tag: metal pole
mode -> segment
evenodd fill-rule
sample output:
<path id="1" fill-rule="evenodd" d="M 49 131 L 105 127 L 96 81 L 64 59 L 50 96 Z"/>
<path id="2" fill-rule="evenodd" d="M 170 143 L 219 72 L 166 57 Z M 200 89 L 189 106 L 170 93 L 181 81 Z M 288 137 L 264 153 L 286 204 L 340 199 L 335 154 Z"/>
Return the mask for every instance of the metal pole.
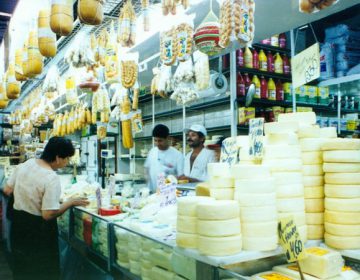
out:
<path id="1" fill-rule="evenodd" d="M 292 59 L 295 55 L 295 46 L 294 35 L 294 31 L 292 28 L 290 31 L 290 35 L 291 51 L 291 57 Z M 292 104 L 293 112 L 296 112 L 296 99 L 295 90 L 292 86 L 291 88 L 292 100 Z"/>
<path id="2" fill-rule="evenodd" d="M 337 109 L 338 125 L 338 134 L 342 133 L 341 132 L 341 103 L 342 99 L 341 92 L 341 88 L 340 84 L 337 85 L 338 97 Z"/>
<path id="3" fill-rule="evenodd" d="M 236 77 L 237 73 L 236 64 L 236 50 L 232 50 L 230 53 L 230 102 L 231 122 L 231 137 L 236 137 L 237 135 L 237 115 L 236 96 L 237 98 L 236 91 Z"/>
<path id="4" fill-rule="evenodd" d="M 183 107 L 183 155 L 185 158 L 186 152 L 186 135 L 185 131 L 186 127 L 186 108 L 184 104 Z"/>
<path id="5" fill-rule="evenodd" d="M 152 130 L 155 126 L 155 95 L 152 95 Z M 152 145 L 154 148 L 154 140 L 152 137 Z"/>

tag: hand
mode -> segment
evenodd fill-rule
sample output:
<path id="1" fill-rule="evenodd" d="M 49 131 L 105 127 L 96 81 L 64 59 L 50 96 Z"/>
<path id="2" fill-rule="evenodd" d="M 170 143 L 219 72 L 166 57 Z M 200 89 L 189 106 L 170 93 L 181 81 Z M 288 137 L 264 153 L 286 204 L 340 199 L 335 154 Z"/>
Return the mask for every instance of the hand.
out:
<path id="1" fill-rule="evenodd" d="M 180 180 L 189 180 L 189 177 L 188 177 L 184 175 L 180 175 L 182 176 L 178 176 L 177 179 Z"/>
<path id="2" fill-rule="evenodd" d="M 77 197 L 79 198 L 75 198 L 71 200 L 71 205 L 74 206 L 87 206 L 90 202 L 86 199 L 88 198 L 81 197 Z"/>

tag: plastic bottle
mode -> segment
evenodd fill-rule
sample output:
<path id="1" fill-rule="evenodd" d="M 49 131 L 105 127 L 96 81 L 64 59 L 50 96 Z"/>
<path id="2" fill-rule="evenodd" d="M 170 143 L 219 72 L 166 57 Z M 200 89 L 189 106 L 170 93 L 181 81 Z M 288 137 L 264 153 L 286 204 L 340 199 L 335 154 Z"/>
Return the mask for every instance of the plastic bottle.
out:
<path id="1" fill-rule="evenodd" d="M 255 93 L 254 98 L 259 98 L 257 99 L 261 98 L 261 84 L 259 79 L 256 74 L 255 76 L 254 74 L 252 81 L 252 82 L 255 86 Z"/>
<path id="2" fill-rule="evenodd" d="M 268 70 L 267 61 L 267 57 L 262 49 L 261 51 L 260 49 L 259 56 L 259 69 L 262 71 L 266 71 Z"/>
<path id="3" fill-rule="evenodd" d="M 276 100 L 276 86 L 272 78 L 270 78 L 268 82 L 268 99 L 271 100 Z"/>
<path id="4" fill-rule="evenodd" d="M 253 68 L 255 69 L 259 69 L 259 56 L 257 51 L 255 50 L 257 49 L 253 49 L 252 53 L 253 55 Z"/>
<path id="5" fill-rule="evenodd" d="M 242 49 L 241 48 L 236 51 L 237 57 L 237 65 L 240 67 L 244 67 L 244 54 Z"/>
<path id="6" fill-rule="evenodd" d="M 281 33 L 279 36 L 279 47 L 282 48 L 286 48 L 286 35 L 285 33 Z"/>
<path id="7" fill-rule="evenodd" d="M 283 73 L 286 75 L 290 75 L 290 63 L 289 59 L 285 53 L 282 58 L 283 62 Z"/>
<path id="8" fill-rule="evenodd" d="M 245 87 L 245 83 L 243 78 L 240 72 L 238 72 L 237 75 L 237 95 L 238 97 L 245 96 L 246 94 Z"/>
<path id="9" fill-rule="evenodd" d="M 268 51 L 267 56 L 267 71 L 273 73 L 274 71 L 274 58 L 271 52 L 272 51 Z"/>
<path id="10" fill-rule="evenodd" d="M 262 39 L 261 43 L 267 45 L 271 45 L 271 39 L 269 38 L 267 38 L 263 40 Z"/>
<path id="11" fill-rule="evenodd" d="M 271 37 L 271 46 L 278 47 L 279 47 L 279 35 L 277 34 L 272 36 Z"/>
<path id="12" fill-rule="evenodd" d="M 248 68 L 252 68 L 253 66 L 253 56 L 251 51 L 247 46 L 245 49 L 244 55 L 244 59 L 245 67 Z"/>
<path id="13" fill-rule="evenodd" d="M 243 78 L 245 86 L 245 92 L 247 93 L 249 88 L 251 84 L 252 83 L 248 74 L 249 73 L 245 73 L 243 76 Z"/>
<path id="14" fill-rule="evenodd" d="M 283 61 L 280 55 L 278 54 L 280 53 L 276 53 L 274 63 L 275 73 L 282 74 L 283 74 Z"/>
<path id="15" fill-rule="evenodd" d="M 264 77 L 265 76 L 261 76 L 260 85 L 260 97 L 263 99 L 268 99 L 268 84 Z"/>
<path id="16" fill-rule="evenodd" d="M 276 84 L 276 100 L 279 101 L 283 101 L 284 99 L 284 90 L 282 82 L 279 79 Z"/>

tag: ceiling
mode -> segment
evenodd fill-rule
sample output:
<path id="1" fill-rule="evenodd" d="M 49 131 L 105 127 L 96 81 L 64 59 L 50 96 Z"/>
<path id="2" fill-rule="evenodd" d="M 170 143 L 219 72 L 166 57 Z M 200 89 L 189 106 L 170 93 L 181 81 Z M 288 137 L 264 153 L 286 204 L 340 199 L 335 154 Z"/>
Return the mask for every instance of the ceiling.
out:
<path id="1" fill-rule="evenodd" d="M 18 0 L 4 0 L 0 1 L 0 44 L 2 43 L 4 36 L 8 27 L 9 22 L 14 11 L 18 2 Z"/>

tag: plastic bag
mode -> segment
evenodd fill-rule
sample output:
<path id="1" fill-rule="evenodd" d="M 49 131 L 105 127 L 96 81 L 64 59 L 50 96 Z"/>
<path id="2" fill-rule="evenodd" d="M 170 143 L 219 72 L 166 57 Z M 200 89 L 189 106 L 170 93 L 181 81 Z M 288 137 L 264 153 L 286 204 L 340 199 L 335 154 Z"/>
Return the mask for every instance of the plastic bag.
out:
<path id="1" fill-rule="evenodd" d="M 51 28 L 50 27 L 50 10 L 48 9 L 43 9 L 39 11 L 38 20 L 38 38 L 39 50 L 42 55 L 46 57 L 53 57 L 56 55 L 57 49 L 56 38 L 56 34 L 52 32 Z"/>
<path id="2" fill-rule="evenodd" d="M 184 62 L 179 64 L 176 71 L 174 75 L 174 85 L 175 89 L 178 83 L 179 84 L 181 82 L 193 82 L 194 80 L 194 70 L 193 66 L 192 59 L 188 59 L 188 60 Z"/>
<path id="3" fill-rule="evenodd" d="M 177 26 L 176 31 L 176 53 L 177 59 L 178 61 L 182 62 L 186 60 L 190 57 L 192 53 L 193 43 L 193 21 L 189 19 L 184 23 L 182 23 Z"/>
<path id="4" fill-rule="evenodd" d="M 136 37 L 136 14 L 133 6 L 131 2 L 132 1 L 127 1 L 120 12 L 118 30 L 118 42 L 124 47 L 131 47 L 135 45 Z"/>
<path id="5" fill-rule="evenodd" d="M 176 40 L 176 30 L 175 28 L 171 28 L 170 30 L 162 32 L 160 35 L 160 57 L 162 61 L 165 65 L 173 65 L 176 60 L 177 55 Z"/>
<path id="6" fill-rule="evenodd" d="M 325 80 L 325 79 L 329 79 L 334 77 L 334 45 L 329 43 L 326 43 L 321 46 L 320 57 L 320 79 Z"/>
<path id="7" fill-rule="evenodd" d="M 109 36 L 106 46 L 105 68 L 105 76 L 107 81 L 110 82 L 116 82 L 120 79 L 119 72 L 119 65 L 117 53 L 116 35 L 113 22 L 111 22 Z"/>
<path id="8" fill-rule="evenodd" d="M 157 94 L 164 98 L 168 96 L 168 94 L 172 92 L 173 90 L 173 84 L 172 77 L 171 66 L 169 66 L 163 65 L 162 67 L 161 65 L 160 71 L 159 78 L 157 86 Z"/>
<path id="9" fill-rule="evenodd" d="M 199 51 L 198 51 L 194 53 L 194 59 L 195 63 L 194 67 L 195 71 L 195 76 L 196 86 L 197 90 L 203 90 L 208 88 L 209 86 L 210 76 L 209 59 L 207 55 Z"/>
<path id="10" fill-rule="evenodd" d="M 91 48 L 90 47 L 90 41 L 87 37 L 85 33 L 81 33 L 79 37 L 71 46 L 67 51 L 65 55 L 65 59 L 68 64 L 71 65 L 76 68 L 85 67 L 90 67 L 94 65 L 95 65 L 95 58 Z"/>
<path id="11" fill-rule="evenodd" d="M 75 80 L 73 76 L 71 76 L 67 78 L 65 82 L 66 96 L 66 100 L 68 104 L 73 105 L 78 103 L 79 101 Z"/>
<path id="12" fill-rule="evenodd" d="M 299 11 L 305 13 L 313 13 L 331 6 L 332 5 L 338 2 L 338 0 L 320 0 L 316 1 L 306 0 L 299 0 Z"/>
<path id="13" fill-rule="evenodd" d="M 43 86 L 42 88 L 44 92 L 54 92 L 58 90 L 58 81 L 60 78 L 58 70 L 56 65 L 52 65 L 54 66 L 51 66 L 48 72 L 44 81 Z"/>

